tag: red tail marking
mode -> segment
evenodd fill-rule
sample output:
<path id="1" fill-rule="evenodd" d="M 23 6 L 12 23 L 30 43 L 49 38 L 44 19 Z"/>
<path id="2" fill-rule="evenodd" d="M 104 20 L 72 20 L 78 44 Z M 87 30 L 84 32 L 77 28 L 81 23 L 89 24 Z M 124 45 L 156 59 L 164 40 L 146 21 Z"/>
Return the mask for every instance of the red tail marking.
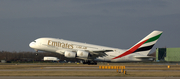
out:
<path id="1" fill-rule="evenodd" d="M 145 43 L 145 42 L 149 39 L 145 40 L 136 45 L 127 51 L 120 55 L 116 57 L 115 57 L 111 59 L 116 59 L 130 54 L 137 50 L 141 45 Z"/>

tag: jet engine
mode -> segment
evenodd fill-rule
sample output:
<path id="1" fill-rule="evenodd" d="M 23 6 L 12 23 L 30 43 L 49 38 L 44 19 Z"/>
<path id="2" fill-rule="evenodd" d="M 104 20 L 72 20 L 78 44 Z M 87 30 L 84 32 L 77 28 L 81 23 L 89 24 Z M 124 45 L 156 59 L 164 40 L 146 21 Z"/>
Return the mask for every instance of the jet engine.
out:
<path id="1" fill-rule="evenodd" d="M 66 51 L 64 55 L 65 57 L 70 58 L 75 58 L 76 57 L 76 53 L 75 53 L 71 51 Z"/>
<path id="2" fill-rule="evenodd" d="M 85 51 L 80 50 L 78 51 L 77 52 L 77 56 L 81 58 L 87 58 L 89 55 L 89 53 Z"/>

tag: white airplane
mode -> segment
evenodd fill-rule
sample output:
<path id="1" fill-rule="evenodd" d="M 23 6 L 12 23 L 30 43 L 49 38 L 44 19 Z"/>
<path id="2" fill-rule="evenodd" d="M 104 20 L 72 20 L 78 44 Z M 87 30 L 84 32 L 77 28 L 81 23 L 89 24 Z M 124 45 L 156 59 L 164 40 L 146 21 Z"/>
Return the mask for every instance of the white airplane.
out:
<path id="1" fill-rule="evenodd" d="M 152 57 L 147 55 L 155 44 L 162 33 L 162 31 L 154 31 L 148 35 L 136 44 L 130 48 L 125 50 L 123 49 L 113 48 L 109 47 L 101 46 L 90 44 L 77 42 L 60 39 L 54 38 L 39 38 L 29 44 L 29 46 L 37 51 L 39 50 L 41 51 L 45 51 L 58 53 L 63 55 L 68 58 L 77 58 L 85 60 L 83 63 L 86 64 L 98 64 L 95 62 L 124 62 L 141 61 L 148 61 L 152 59 Z"/>

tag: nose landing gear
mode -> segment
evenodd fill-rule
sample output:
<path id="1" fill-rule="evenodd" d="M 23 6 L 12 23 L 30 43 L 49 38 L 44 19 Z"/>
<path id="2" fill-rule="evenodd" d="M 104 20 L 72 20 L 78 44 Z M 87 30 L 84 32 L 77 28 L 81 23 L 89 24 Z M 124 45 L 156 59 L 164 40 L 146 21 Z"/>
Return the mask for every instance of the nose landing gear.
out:
<path id="1" fill-rule="evenodd" d="M 38 54 L 38 50 L 34 50 L 36 51 L 36 57 Z"/>

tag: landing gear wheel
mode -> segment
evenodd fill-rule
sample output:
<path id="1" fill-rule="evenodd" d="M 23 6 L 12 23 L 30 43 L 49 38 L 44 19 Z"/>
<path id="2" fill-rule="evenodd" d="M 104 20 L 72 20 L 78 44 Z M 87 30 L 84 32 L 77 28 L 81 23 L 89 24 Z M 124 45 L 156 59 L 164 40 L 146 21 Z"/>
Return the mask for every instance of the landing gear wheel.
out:
<path id="1" fill-rule="evenodd" d="M 97 62 L 93 61 L 86 61 L 82 63 L 84 64 L 93 65 L 97 65 Z"/>

